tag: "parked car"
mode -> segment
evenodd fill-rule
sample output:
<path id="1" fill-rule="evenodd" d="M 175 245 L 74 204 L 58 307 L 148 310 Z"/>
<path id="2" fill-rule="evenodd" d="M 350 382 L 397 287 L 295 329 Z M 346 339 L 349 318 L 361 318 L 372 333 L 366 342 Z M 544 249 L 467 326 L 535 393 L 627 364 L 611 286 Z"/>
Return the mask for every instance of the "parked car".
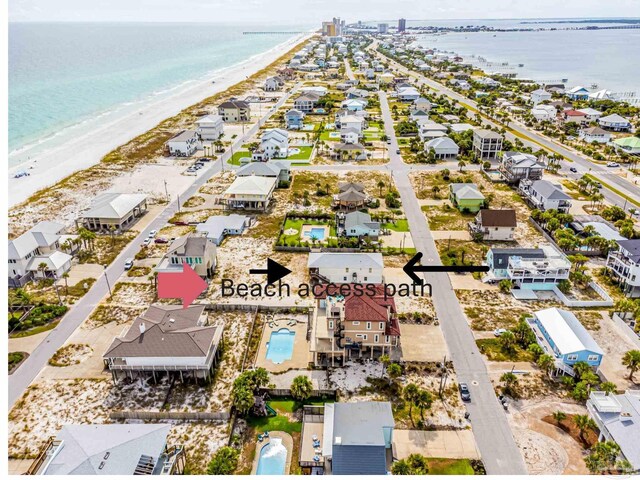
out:
<path id="1" fill-rule="evenodd" d="M 165 244 L 169 242 L 169 240 L 165 238 L 161 237 L 159 237 L 154 240 L 154 242 L 157 244 Z"/>
<path id="2" fill-rule="evenodd" d="M 199 162 L 210 162 L 211 160 L 210 158 L 204 157 L 200 159 Z"/>
<path id="3" fill-rule="evenodd" d="M 400 154 L 401 152 L 400 148 L 399 150 L 398 148 L 396 151 L 396 154 Z"/>
<path id="4" fill-rule="evenodd" d="M 391 139 L 388 139 L 386 143 L 389 144 L 393 143 L 392 142 Z"/>
<path id="5" fill-rule="evenodd" d="M 147 238 L 143 241 L 142 245 L 145 247 L 146 247 L 151 244 L 152 240 L 152 238 Z"/>
<path id="6" fill-rule="evenodd" d="M 503 334 L 507 332 L 507 329 L 501 328 L 497 328 L 499 329 L 494 330 L 494 333 L 493 331 L 495 337 L 499 337 Z"/>
<path id="7" fill-rule="evenodd" d="M 578 172 L 577 168 L 573 167 L 572 166 L 569 170 L 574 173 L 578 173 Z"/>
<path id="8" fill-rule="evenodd" d="M 124 265 L 124 270 L 126 271 L 130 270 L 133 266 L 134 262 L 134 259 L 132 258 L 127 258 Z"/>
<path id="9" fill-rule="evenodd" d="M 620 165 L 616 162 L 608 162 L 607 165 L 607 167 L 619 167 Z"/>
<path id="10" fill-rule="evenodd" d="M 154 229 L 155 230 L 151 230 L 148 235 L 149 238 L 152 238 L 156 236 L 158 232 Z"/>
<path id="11" fill-rule="evenodd" d="M 470 392 L 467 384 L 465 383 L 459 383 L 459 389 L 462 401 L 470 401 L 471 399 Z"/>

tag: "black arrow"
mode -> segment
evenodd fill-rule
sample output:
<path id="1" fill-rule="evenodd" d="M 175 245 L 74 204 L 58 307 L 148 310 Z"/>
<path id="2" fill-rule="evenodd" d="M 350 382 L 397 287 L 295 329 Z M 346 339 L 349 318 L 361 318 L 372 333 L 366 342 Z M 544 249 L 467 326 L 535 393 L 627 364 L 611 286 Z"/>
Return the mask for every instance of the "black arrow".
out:
<path id="1" fill-rule="evenodd" d="M 279 280 L 290 273 L 292 271 L 272 259 L 268 258 L 267 261 L 267 269 L 250 269 L 249 273 L 253 275 L 256 274 L 267 274 L 267 283 L 272 284 Z"/>
<path id="2" fill-rule="evenodd" d="M 424 280 L 418 276 L 415 272 L 454 272 L 458 273 L 463 272 L 489 272 L 489 266 L 445 266 L 441 265 L 435 266 L 418 266 L 417 264 L 422 257 L 422 253 L 418 252 L 415 256 L 411 258 L 403 268 L 403 270 L 415 283 L 422 284 Z"/>

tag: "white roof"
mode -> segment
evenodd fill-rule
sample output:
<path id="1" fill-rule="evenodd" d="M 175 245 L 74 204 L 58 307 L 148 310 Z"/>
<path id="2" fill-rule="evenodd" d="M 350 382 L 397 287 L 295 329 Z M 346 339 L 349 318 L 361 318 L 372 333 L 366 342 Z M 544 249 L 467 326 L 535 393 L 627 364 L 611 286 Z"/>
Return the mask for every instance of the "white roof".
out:
<path id="1" fill-rule="evenodd" d="M 55 251 L 46 255 L 38 256 L 34 257 L 29 263 L 27 267 L 27 271 L 38 271 L 40 263 L 45 263 L 47 266 L 47 270 L 52 271 L 57 270 L 72 260 L 72 256 L 60 251 Z"/>
<path id="2" fill-rule="evenodd" d="M 600 115 L 602 112 L 592 108 L 585 108 L 581 109 L 576 110 L 583 113 L 586 115 Z"/>
<path id="3" fill-rule="evenodd" d="M 197 232 L 205 232 L 208 238 L 212 238 L 217 239 L 223 234 L 225 230 L 242 230 L 249 220 L 248 216 L 236 214 L 229 215 L 218 215 L 209 217 L 204 223 L 200 223 L 196 227 Z"/>
<path id="4" fill-rule="evenodd" d="M 277 177 L 264 177 L 251 175 L 253 176 L 237 177 L 231 185 L 227 189 L 225 192 L 226 195 L 232 194 L 241 195 L 268 195 L 273 189 L 277 181 Z"/>
<path id="5" fill-rule="evenodd" d="M 623 123 L 628 124 L 629 122 L 627 119 L 618 114 L 612 114 L 607 116 L 606 116 L 599 119 L 600 124 L 601 123 Z"/>
<path id="6" fill-rule="evenodd" d="M 104 193 L 95 198 L 91 206 L 82 216 L 85 218 L 108 218 L 119 219 L 125 216 L 137 206 L 146 200 L 147 196 L 143 194 Z"/>
<path id="7" fill-rule="evenodd" d="M 574 314 L 568 311 L 556 308 L 550 308 L 533 313 L 551 338 L 562 355 L 573 353 L 585 350 L 604 355 L 603 351 L 576 317 Z"/>
<path id="8" fill-rule="evenodd" d="M 383 258 L 381 253 L 310 253 L 308 260 L 308 267 L 311 268 L 364 268 L 384 268 Z"/>
<path id="9" fill-rule="evenodd" d="M 425 146 L 428 148 L 434 148 L 435 150 L 442 149 L 454 149 L 458 152 L 458 145 L 450 138 L 445 136 L 445 137 L 434 138 L 434 139 L 428 141 Z"/>
<path id="10" fill-rule="evenodd" d="M 8 259 L 22 259 L 29 253 L 40 247 L 49 247 L 55 243 L 60 237 L 59 233 L 65 226 L 55 222 L 43 221 L 37 224 L 28 231 L 8 243 Z"/>
<path id="11" fill-rule="evenodd" d="M 195 123 L 199 125 L 200 127 L 205 126 L 215 125 L 220 123 L 224 121 L 223 120 L 221 116 L 217 114 L 210 114 L 202 117 L 198 119 Z"/>

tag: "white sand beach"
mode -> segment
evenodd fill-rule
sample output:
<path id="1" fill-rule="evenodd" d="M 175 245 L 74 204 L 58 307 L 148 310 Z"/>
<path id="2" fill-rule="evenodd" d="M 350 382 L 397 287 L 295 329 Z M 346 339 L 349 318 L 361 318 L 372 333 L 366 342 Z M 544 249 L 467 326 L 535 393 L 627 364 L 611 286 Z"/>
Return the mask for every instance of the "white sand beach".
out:
<path id="1" fill-rule="evenodd" d="M 309 38 L 312 34 L 304 34 L 292 38 L 265 52 L 251 57 L 240 63 L 222 70 L 211 78 L 185 87 L 171 96 L 147 103 L 141 108 L 84 133 L 59 146 L 52 148 L 32 157 L 29 161 L 9 169 L 8 203 L 10 207 L 17 205 L 39 190 L 52 185 L 69 175 L 98 163 L 102 157 L 115 148 L 126 143 L 133 138 L 151 129 L 165 119 L 175 115 L 185 108 L 215 94 L 223 91 L 265 67 L 296 45 Z M 15 172 L 26 171 L 31 175 L 14 179 Z"/>

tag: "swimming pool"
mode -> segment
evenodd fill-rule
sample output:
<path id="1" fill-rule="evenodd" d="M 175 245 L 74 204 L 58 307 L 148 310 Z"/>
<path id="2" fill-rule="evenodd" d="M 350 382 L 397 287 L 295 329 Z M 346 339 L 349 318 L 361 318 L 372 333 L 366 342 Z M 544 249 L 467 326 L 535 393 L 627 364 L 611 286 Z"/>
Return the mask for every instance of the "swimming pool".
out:
<path id="1" fill-rule="evenodd" d="M 287 455 L 287 449 L 282 443 L 282 438 L 270 438 L 270 442 L 261 448 L 256 473 L 258 475 L 284 475 Z"/>
<path id="2" fill-rule="evenodd" d="M 326 228 L 322 227 L 313 227 L 306 231 L 304 232 L 304 236 L 310 239 L 314 239 L 314 238 L 319 241 L 324 241 L 325 237 Z"/>
<path id="3" fill-rule="evenodd" d="M 291 360 L 294 346 L 295 332 L 289 330 L 289 329 L 284 328 L 272 332 L 267 347 L 266 358 L 276 364 L 280 364 L 287 360 Z"/>

